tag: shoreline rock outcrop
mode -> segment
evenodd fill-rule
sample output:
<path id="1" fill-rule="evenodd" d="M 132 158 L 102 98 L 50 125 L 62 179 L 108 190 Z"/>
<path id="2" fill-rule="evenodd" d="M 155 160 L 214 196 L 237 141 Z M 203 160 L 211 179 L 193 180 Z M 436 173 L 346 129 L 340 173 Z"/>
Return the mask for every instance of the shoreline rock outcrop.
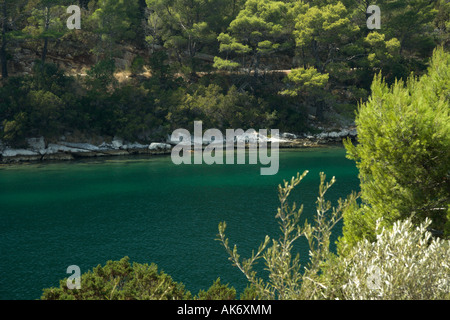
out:
<path id="1" fill-rule="evenodd" d="M 151 155 L 159 155 L 170 154 L 173 146 L 178 141 L 155 142 L 148 144 L 141 144 L 137 142 L 131 143 L 115 136 L 111 143 L 103 142 L 99 145 L 83 142 L 75 142 L 59 141 L 55 143 L 46 143 L 44 137 L 27 139 L 28 148 L 14 148 L 5 144 L 0 140 L 0 163 L 4 164 L 15 163 L 45 161 L 49 160 L 54 161 L 64 161 L 85 158 L 116 156 L 124 156 L 140 154 Z M 278 140 L 280 149 L 287 148 L 298 148 L 319 147 L 329 145 L 340 145 L 345 138 L 357 139 L 357 133 L 355 128 L 347 128 L 336 131 L 323 132 L 318 134 L 308 134 L 298 135 L 291 133 L 281 133 Z M 262 139 L 268 142 L 273 141 L 273 138 L 254 136 L 258 141 Z M 249 142 L 249 137 L 237 137 L 235 141 L 242 141 Z M 209 144 L 209 141 L 203 141 L 204 144 Z"/>

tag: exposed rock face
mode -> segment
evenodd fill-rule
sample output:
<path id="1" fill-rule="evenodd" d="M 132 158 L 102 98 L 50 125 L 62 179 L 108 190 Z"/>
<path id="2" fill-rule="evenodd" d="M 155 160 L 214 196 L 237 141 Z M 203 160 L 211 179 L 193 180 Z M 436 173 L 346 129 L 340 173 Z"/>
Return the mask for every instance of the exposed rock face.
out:
<path id="1" fill-rule="evenodd" d="M 150 150 L 158 152 L 163 152 L 171 150 L 171 146 L 170 144 L 162 143 L 151 143 L 148 148 Z"/>
<path id="2" fill-rule="evenodd" d="M 148 148 L 148 145 L 143 145 L 139 143 L 135 142 L 131 144 L 129 144 L 127 145 L 127 149 L 144 149 Z"/>
<path id="3" fill-rule="evenodd" d="M 89 150 L 71 147 L 65 145 L 57 144 L 49 144 L 47 149 L 45 150 L 47 151 L 46 154 L 65 153 L 78 153 L 89 152 Z"/>
<path id="4" fill-rule="evenodd" d="M 44 137 L 32 138 L 27 139 L 28 149 L 16 149 L 9 147 L 0 140 L 0 163 L 11 163 L 50 160 L 72 160 L 78 158 L 100 157 L 109 156 L 125 156 L 133 154 L 165 154 L 171 151 L 171 145 L 164 143 L 153 143 L 149 145 L 143 144 L 136 142 L 132 143 L 125 141 L 119 137 L 114 137 L 111 143 L 103 142 L 98 145 L 88 143 L 70 142 L 66 141 L 65 137 L 61 137 L 60 142 L 46 144 Z"/>
<path id="5" fill-rule="evenodd" d="M 354 138 L 358 135 L 356 129 L 342 129 L 341 131 L 323 132 L 317 135 L 316 137 L 323 142 L 338 142 L 343 141 L 341 140 L 348 137 L 353 138 Z"/>
<path id="6" fill-rule="evenodd" d="M 1 158 L 2 162 L 5 163 L 23 162 L 34 161 L 38 161 L 40 160 L 42 156 L 38 153 L 30 150 L 24 149 L 12 149 L 6 148 L 6 149 L 2 151 Z"/>
<path id="7" fill-rule="evenodd" d="M 39 156 L 39 153 L 30 150 L 24 149 L 5 149 L 2 153 L 3 157 L 8 157 L 27 156 Z"/>
<path id="8" fill-rule="evenodd" d="M 277 142 L 281 143 L 285 142 L 289 142 L 288 140 L 283 138 L 283 136 L 287 135 L 291 137 L 297 137 L 292 134 L 281 134 L 279 138 L 271 137 L 269 138 L 255 130 L 255 131 L 244 132 L 244 134 L 238 135 L 237 134 L 233 136 L 233 143 L 244 143 L 273 142 Z M 177 135 L 172 135 L 167 137 L 167 143 L 174 145 L 193 145 L 195 141 L 193 136 L 187 135 L 179 134 Z M 222 136 L 208 138 L 202 137 L 202 145 L 208 145 L 212 143 L 221 144 L 227 144 L 227 138 L 226 133 L 223 133 Z"/>
<path id="9" fill-rule="evenodd" d="M 280 136 L 281 138 L 293 140 L 293 139 L 297 139 L 298 137 L 297 135 L 290 133 L 282 133 Z"/>
<path id="10" fill-rule="evenodd" d="M 15 149 L 8 146 L 0 140 L 0 163 L 27 162 L 31 161 L 54 160 L 71 160 L 77 158 L 81 158 L 111 156 L 123 156 L 135 154 L 170 154 L 173 144 L 179 144 L 180 140 L 189 145 L 193 142 L 191 137 L 169 137 L 167 143 L 158 142 L 154 142 L 149 145 L 143 144 L 136 142 L 132 143 L 125 141 L 119 137 L 114 137 L 111 143 L 103 141 L 97 145 L 89 143 L 69 142 L 62 138 L 60 142 L 47 144 L 43 137 L 27 139 L 28 149 Z M 278 142 L 280 148 L 300 148 L 342 143 L 343 139 L 348 137 L 355 140 L 358 132 L 353 128 L 346 128 L 338 131 L 323 132 L 315 135 L 305 134 L 301 136 L 290 133 L 281 133 L 277 139 L 260 135 L 256 131 L 254 135 L 246 135 L 235 137 L 235 143 L 240 142 L 248 143 L 252 141 Z M 203 139 L 203 144 L 209 144 L 213 141 L 207 141 Z M 221 143 L 226 143 L 225 136 Z"/>
<path id="11" fill-rule="evenodd" d="M 149 145 L 145 145 L 135 142 L 134 143 L 128 144 L 125 146 L 128 153 L 133 154 L 150 154 L 153 152 L 149 151 Z"/>
<path id="12" fill-rule="evenodd" d="M 115 136 L 112 142 L 112 147 L 115 149 L 121 149 L 119 148 L 123 147 L 123 139 L 116 137 Z"/>
<path id="13" fill-rule="evenodd" d="M 27 139 L 27 142 L 31 150 L 32 150 L 39 153 L 39 154 L 43 154 L 45 153 L 44 151 L 46 148 L 44 137 L 39 137 L 41 138 L 31 138 Z"/>
<path id="14" fill-rule="evenodd" d="M 60 142 L 57 144 L 72 148 L 90 151 L 95 152 L 100 150 L 101 149 L 97 146 L 87 143 L 76 143 L 64 142 Z"/>

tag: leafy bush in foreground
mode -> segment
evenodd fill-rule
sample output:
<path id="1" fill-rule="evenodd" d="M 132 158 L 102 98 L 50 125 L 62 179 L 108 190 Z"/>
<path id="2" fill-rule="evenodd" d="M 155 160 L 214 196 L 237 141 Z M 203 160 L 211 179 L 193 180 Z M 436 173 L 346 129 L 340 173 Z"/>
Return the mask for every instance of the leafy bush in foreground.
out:
<path id="1" fill-rule="evenodd" d="M 437 238 L 433 238 L 431 233 L 427 230 L 431 223 L 429 219 L 417 226 L 413 225 L 412 220 L 407 220 L 395 222 L 392 228 L 381 228 L 381 224 L 377 223 L 377 239 L 374 243 L 367 240 L 360 241 L 347 255 L 336 260 L 333 270 L 345 270 L 345 273 L 328 274 L 330 281 L 335 283 L 333 296 L 343 299 L 374 299 L 401 300 L 406 299 L 421 300 L 450 299 L 450 241 Z M 336 285 L 339 280 L 340 284 Z"/>
<path id="2" fill-rule="evenodd" d="M 433 237 L 428 230 L 432 222 L 429 218 L 418 226 L 413 225 L 412 218 L 402 221 L 396 221 L 392 227 L 383 227 L 379 220 L 376 229 L 377 235 L 375 241 L 364 239 L 340 256 L 333 254 L 329 249 L 331 229 L 342 217 L 341 212 L 355 203 L 357 197 L 354 193 L 344 201 L 339 200 L 339 207 L 333 209 L 331 214 L 327 214 L 331 207 L 330 203 L 324 200 L 325 193 L 335 181 L 333 177 L 330 183 L 325 183 L 325 176 L 322 172 L 314 226 L 306 222 L 302 228 L 298 223 L 302 208 L 296 211 L 295 204 L 291 207 L 287 204 L 287 198 L 294 187 L 298 185 L 307 172 L 279 186 L 279 197 L 281 204 L 276 216 L 279 220 L 281 236 L 278 240 L 271 240 L 268 235 L 257 251 L 252 253 L 251 259 L 241 259 L 237 251 L 237 247 L 231 248 L 224 233 L 226 225 L 223 221 L 219 226 L 219 238 L 234 264 L 242 271 L 250 283 L 253 298 L 258 299 L 376 299 L 402 300 L 409 299 L 450 299 L 450 241 Z M 294 242 L 303 235 L 308 240 L 310 249 L 310 262 L 302 268 L 298 255 L 293 258 L 292 251 Z M 269 273 L 267 281 L 259 278 L 253 268 L 257 260 L 262 258 L 265 260 L 266 269 Z M 268 247 L 271 241 L 273 246 Z"/>

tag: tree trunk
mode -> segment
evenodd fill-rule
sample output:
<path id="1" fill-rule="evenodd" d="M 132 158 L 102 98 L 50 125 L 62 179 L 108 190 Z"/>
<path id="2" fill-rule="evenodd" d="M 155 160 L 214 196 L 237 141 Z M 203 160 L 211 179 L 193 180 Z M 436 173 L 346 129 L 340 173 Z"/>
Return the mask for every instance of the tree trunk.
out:
<path id="1" fill-rule="evenodd" d="M 142 49 L 146 49 L 145 32 L 144 26 L 148 24 L 146 13 L 146 11 L 147 5 L 145 0 L 139 0 L 138 3 L 139 16 L 138 19 L 138 24 L 136 27 L 136 37 L 138 46 Z"/>
<path id="2" fill-rule="evenodd" d="M 258 70 L 260 63 L 260 54 L 258 51 L 255 56 L 254 73 L 254 77 L 257 78 L 258 76 Z"/>
<path id="3" fill-rule="evenodd" d="M 49 40 L 47 36 L 45 36 L 44 39 L 44 45 L 42 53 L 42 63 L 44 66 L 46 59 L 46 57 L 48 49 L 48 40 Z M 45 22 L 44 33 L 46 33 L 48 31 L 50 22 L 50 11 L 49 7 L 46 7 L 45 10 L 46 10 L 45 15 Z"/>
<path id="4" fill-rule="evenodd" d="M 315 68 L 321 73 L 325 72 L 322 64 L 320 60 L 319 50 L 318 45 L 316 40 L 313 40 L 312 43 L 312 51 L 315 61 Z"/>

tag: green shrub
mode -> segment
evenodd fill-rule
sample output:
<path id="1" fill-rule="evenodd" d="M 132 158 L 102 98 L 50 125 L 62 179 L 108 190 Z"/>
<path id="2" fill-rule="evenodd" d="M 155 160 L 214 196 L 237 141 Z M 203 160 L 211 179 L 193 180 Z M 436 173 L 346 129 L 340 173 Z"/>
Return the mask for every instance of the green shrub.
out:
<path id="1" fill-rule="evenodd" d="M 399 81 L 389 88 L 380 75 L 375 77 L 372 86 L 372 94 L 367 102 L 359 106 L 355 122 L 357 126 L 358 136 L 358 144 L 354 146 L 350 140 L 345 143 L 349 158 L 355 160 L 360 175 L 362 203 L 360 207 L 354 207 L 344 213 L 344 235 L 340 241 L 350 246 L 367 237 L 373 240 L 375 236 L 375 223 L 380 217 L 387 227 L 400 219 L 405 219 L 413 215 L 416 225 L 428 217 L 432 220 L 432 228 L 442 232 L 447 221 L 450 184 L 450 116 L 450 55 L 441 48 L 435 51 L 427 74 L 418 79 L 412 77 L 405 83 Z"/>
<path id="2" fill-rule="evenodd" d="M 368 299 L 403 300 L 421 300 L 450 299 L 450 241 L 432 237 L 431 233 L 427 231 L 432 221 L 427 219 L 418 226 L 414 226 L 410 218 L 406 220 L 395 222 L 392 228 L 382 228 L 379 220 L 376 227 L 376 241 L 372 242 L 365 239 L 357 243 L 346 255 L 334 260 L 334 266 L 328 270 L 327 276 L 328 281 L 324 296 L 331 298 L 364 300 Z"/>
<path id="3" fill-rule="evenodd" d="M 191 295 L 182 284 L 174 282 L 170 276 L 158 270 L 157 266 L 154 264 L 149 265 L 136 263 L 130 264 L 128 257 L 124 257 L 119 261 L 108 261 L 104 267 L 99 265 L 81 276 L 81 289 L 69 289 L 67 286 L 67 279 L 61 280 L 59 288 L 52 288 L 44 289 L 41 299 L 44 300 L 171 300 L 190 299 Z"/>
<path id="4" fill-rule="evenodd" d="M 230 288 L 227 283 L 227 285 L 222 284 L 220 280 L 220 278 L 219 277 L 207 291 L 201 290 L 199 292 L 197 299 L 200 300 L 235 300 L 236 298 L 236 290 L 232 287 Z"/>

